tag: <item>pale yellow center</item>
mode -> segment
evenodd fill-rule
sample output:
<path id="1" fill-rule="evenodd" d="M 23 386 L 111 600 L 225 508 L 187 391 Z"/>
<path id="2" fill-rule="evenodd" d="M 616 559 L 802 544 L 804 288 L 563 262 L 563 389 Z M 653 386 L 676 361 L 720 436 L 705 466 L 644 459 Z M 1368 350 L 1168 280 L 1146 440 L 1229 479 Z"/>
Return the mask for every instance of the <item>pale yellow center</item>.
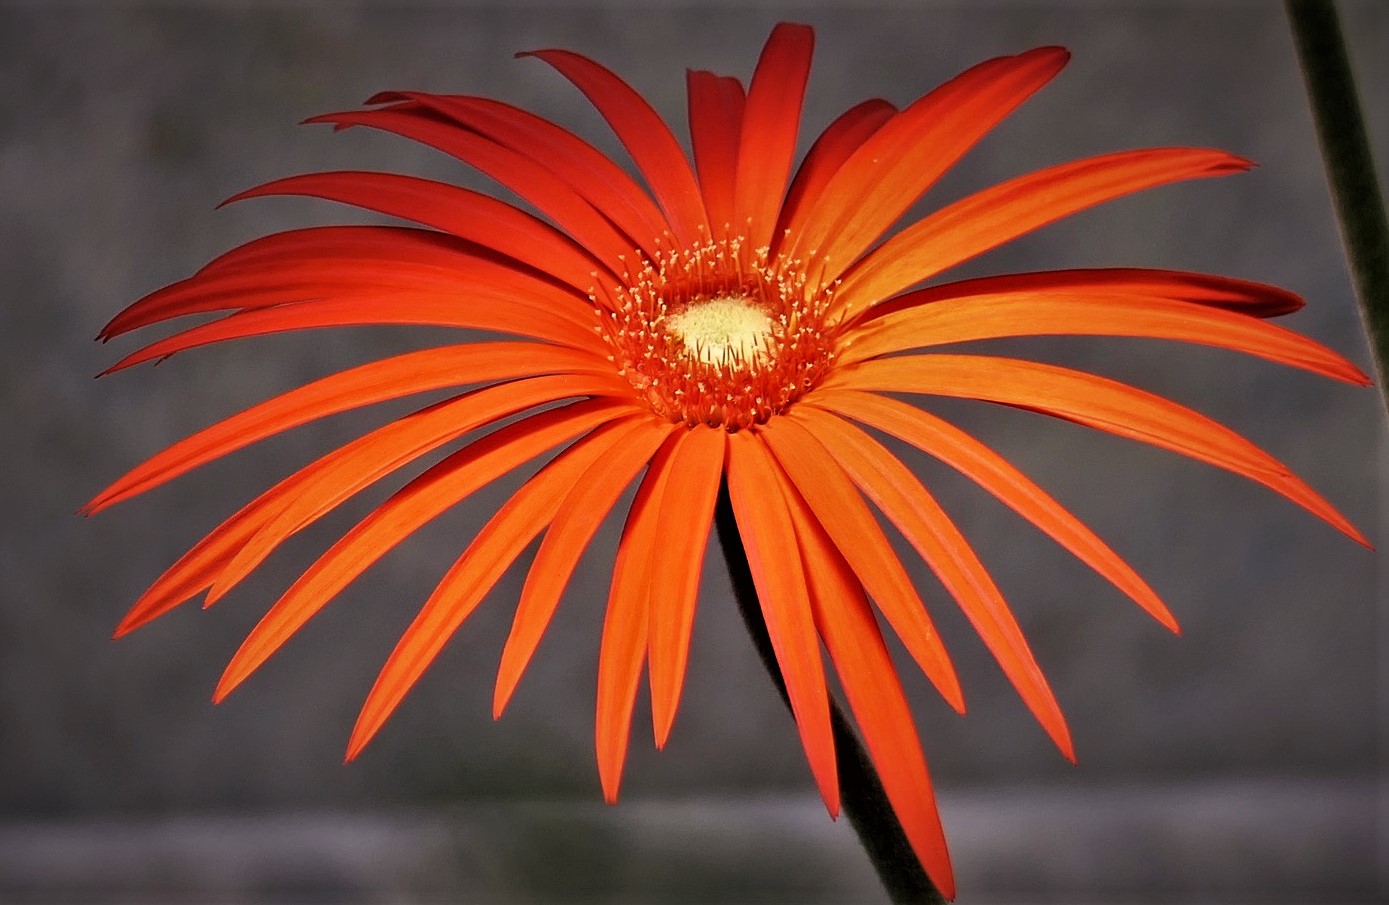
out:
<path id="1" fill-rule="evenodd" d="M 696 302 L 678 313 L 666 317 L 665 326 L 680 339 L 692 357 L 709 364 L 728 366 L 751 363 L 766 351 L 765 341 L 772 331 L 772 321 L 764 311 L 748 299 L 740 297 L 722 297 Z"/>

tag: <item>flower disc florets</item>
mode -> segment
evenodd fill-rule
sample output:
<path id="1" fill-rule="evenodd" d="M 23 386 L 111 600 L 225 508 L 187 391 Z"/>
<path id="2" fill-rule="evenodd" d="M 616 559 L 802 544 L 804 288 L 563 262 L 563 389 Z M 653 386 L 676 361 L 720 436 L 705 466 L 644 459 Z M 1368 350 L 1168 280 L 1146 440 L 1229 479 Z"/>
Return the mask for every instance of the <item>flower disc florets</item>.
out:
<path id="1" fill-rule="evenodd" d="M 691 427 L 702 424 L 734 431 L 769 419 L 807 392 L 833 363 L 836 331 L 827 321 L 831 290 L 810 281 L 802 262 L 779 255 L 773 258 L 766 247 L 748 250 L 740 236 L 657 254 L 655 262 L 641 255 L 636 266 L 623 274 L 623 285 L 610 295 L 593 296 L 601 311 L 601 331 L 613 350 L 613 362 L 657 414 Z"/>

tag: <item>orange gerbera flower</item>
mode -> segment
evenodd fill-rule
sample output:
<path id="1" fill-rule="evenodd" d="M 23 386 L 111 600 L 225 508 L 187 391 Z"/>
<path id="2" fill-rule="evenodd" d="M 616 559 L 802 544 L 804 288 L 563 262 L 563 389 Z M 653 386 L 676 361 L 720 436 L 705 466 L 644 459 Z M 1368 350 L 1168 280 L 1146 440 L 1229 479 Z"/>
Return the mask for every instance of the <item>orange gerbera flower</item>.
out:
<path id="1" fill-rule="evenodd" d="M 202 592 L 214 603 L 286 539 L 370 484 L 475 430 L 526 412 L 426 469 L 365 518 L 306 570 L 247 637 L 215 691 L 222 699 L 348 583 L 410 533 L 498 476 L 564 447 L 498 510 L 441 580 L 381 671 L 352 734 L 347 756 L 357 755 L 507 567 L 543 531 L 501 660 L 494 711 L 503 711 L 583 550 L 628 486 L 641 475 L 617 552 L 598 659 L 597 762 L 606 798 L 616 799 L 640 673 L 648 660 L 656 743 L 665 743 L 680 700 L 702 560 L 721 483 L 725 482 L 809 765 L 831 815 L 840 807 L 822 642 L 916 855 L 947 896 L 954 884 L 923 755 L 876 616 L 882 616 L 948 702 L 964 709 L 954 670 L 923 604 L 864 497 L 896 525 L 945 584 L 1060 751 L 1073 757 L 1066 722 L 1009 609 L 973 550 L 931 494 L 865 426 L 902 439 L 953 466 L 1023 515 L 1175 631 L 1176 622 L 1150 587 L 1083 524 L 1007 462 L 964 431 L 890 394 L 962 397 L 1021 407 L 1176 451 L 1258 481 L 1364 543 L 1348 520 L 1268 453 L 1193 410 L 1116 381 L 1048 364 L 933 348 L 968 340 L 1047 333 L 1155 337 L 1229 348 L 1352 383 L 1369 382 L 1353 364 L 1315 342 L 1261 320 L 1303 304 L 1284 289 L 1224 277 L 1146 269 L 1056 270 L 912 288 L 975 255 L 1068 214 L 1143 188 L 1246 170 L 1248 161 L 1214 149 L 1162 148 L 1107 154 L 1030 173 L 960 200 L 874 245 L 925 190 L 991 128 L 1059 72 L 1069 55 L 1054 46 L 983 62 L 901 110 L 877 98 L 850 108 L 821 134 L 797 169 L 792 166 L 814 35 L 809 27 L 781 24 L 771 34 L 749 85 L 702 70 L 687 73 L 693 169 L 667 125 L 627 83 L 589 59 L 560 49 L 534 52 L 590 98 L 626 146 L 650 191 L 580 138 L 526 111 L 478 97 L 389 92 L 368 101 L 372 108 L 312 120 L 391 131 L 450 153 L 509 187 L 549 220 L 454 185 L 371 171 L 286 177 L 235 196 L 306 195 L 359 206 L 428 227 L 332 226 L 277 233 L 229 251 L 189 278 L 142 298 L 104 328 L 102 339 L 183 315 L 231 311 L 142 348 L 113 366 L 114 371 L 206 344 L 287 330 L 389 322 L 471 328 L 520 338 L 430 348 L 352 368 L 254 406 L 168 448 L 114 483 L 86 507 L 93 513 L 273 434 L 346 409 L 443 388 L 479 385 L 382 426 L 290 475 L 226 520 L 159 578 L 118 626 L 120 636 Z"/>

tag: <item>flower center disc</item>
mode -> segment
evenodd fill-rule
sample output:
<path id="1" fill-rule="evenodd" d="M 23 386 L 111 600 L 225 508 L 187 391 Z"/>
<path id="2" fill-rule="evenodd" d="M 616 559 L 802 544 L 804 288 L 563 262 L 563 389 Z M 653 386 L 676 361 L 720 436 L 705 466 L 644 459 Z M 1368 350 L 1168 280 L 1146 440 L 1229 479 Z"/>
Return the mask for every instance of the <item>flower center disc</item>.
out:
<path id="1" fill-rule="evenodd" d="M 696 359 L 705 363 L 727 367 L 753 363 L 767 355 L 766 343 L 772 332 L 773 324 L 769 316 L 749 299 L 742 297 L 722 297 L 699 302 L 667 318 L 665 324 L 683 343 L 686 350 Z"/>

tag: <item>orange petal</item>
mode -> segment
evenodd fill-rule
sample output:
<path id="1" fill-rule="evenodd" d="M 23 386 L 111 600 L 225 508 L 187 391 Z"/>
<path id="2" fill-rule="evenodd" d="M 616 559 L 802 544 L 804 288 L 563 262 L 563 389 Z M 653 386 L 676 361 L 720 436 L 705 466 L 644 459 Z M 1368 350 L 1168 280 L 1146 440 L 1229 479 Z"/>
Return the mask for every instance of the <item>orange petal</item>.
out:
<path id="1" fill-rule="evenodd" d="M 334 374 L 254 406 L 217 423 L 163 450 L 123 476 L 88 503 L 84 510 L 88 515 L 156 487 L 205 463 L 273 435 L 329 415 L 370 404 L 465 383 L 483 383 L 548 373 L 582 373 L 612 375 L 611 363 L 591 354 L 544 344 L 517 342 L 495 342 L 439 347 L 388 358 Z"/>
<path id="2" fill-rule="evenodd" d="M 1221 151 L 1184 148 L 1159 148 L 1107 154 L 1055 166 L 1018 177 L 969 196 L 908 227 L 878 247 L 847 272 L 835 295 L 838 305 L 860 310 L 987 250 L 1068 215 L 1127 194 L 1181 180 L 1218 176 L 1243 171 L 1252 165 L 1249 161 Z"/>
<path id="3" fill-rule="evenodd" d="M 790 256 L 806 259 L 814 253 L 830 262 L 824 279 L 831 282 L 890 227 L 939 177 L 991 129 L 1059 72 L 1070 56 L 1063 48 L 1048 47 L 981 63 L 922 97 L 878 129 L 835 173 L 793 237 Z"/>
<path id="4" fill-rule="evenodd" d="M 213 700 L 221 700 L 257 668 L 349 582 L 414 531 L 483 486 L 534 457 L 613 417 L 612 410 L 582 406 L 552 409 L 498 430 L 449 456 L 406 485 L 354 527 L 304 572 L 250 633 L 225 670 Z"/>
<path id="5" fill-rule="evenodd" d="M 552 276 L 585 294 L 595 283 L 594 271 L 601 265 L 594 257 L 554 228 L 523 211 L 491 197 L 446 183 L 388 173 L 344 171 L 300 175 L 276 180 L 236 194 L 223 203 L 276 195 L 302 195 L 343 203 L 427 225 L 494 250 Z"/>
<path id="6" fill-rule="evenodd" d="M 1199 413 L 1162 397 L 1096 375 L 1034 362 L 985 356 L 932 354 L 870 360 L 839 370 L 826 381 L 824 387 L 926 394 L 970 398 L 1019 406 L 1180 453 L 1255 480 L 1311 512 L 1363 545 L 1369 546 L 1363 535 L 1325 500 L 1278 461 L 1236 433 Z"/>
<path id="7" fill-rule="evenodd" d="M 638 422 L 611 453 L 598 461 L 585 472 L 559 509 L 542 542 L 524 584 L 511 631 L 502 653 L 494 695 L 493 716 L 500 717 L 551 619 L 564 588 L 586 546 L 624 490 L 676 427 L 653 417 Z"/>
<path id="8" fill-rule="evenodd" d="M 963 473 L 1043 531 L 1134 600 L 1163 625 L 1175 632 L 1179 630 L 1176 620 L 1158 596 L 1129 565 L 1060 504 L 998 454 L 962 430 L 914 406 L 889 397 L 855 391 L 841 390 L 818 392 L 806 403 L 859 421 L 902 439 Z"/>
<path id="9" fill-rule="evenodd" d="M 1074 762 L 1074 751 L 1064 716 L 1008 605 L 965 537 L 928 491 L 896 457 L 861 430 L 834 416 L 809 407 L 793 415 L 829 452 L 863 493 L 869 497 L 923 557 L 961 608 L 1034 715 L 1066 757 Z"/>
<path id="10" fill-rule="evenodd" d="M 608 123 L 631 156 L 664 212 L 679 243 L 689 246 L 708 234 L 709 226 L 698 184 L 682 149 L 663 120 L 640 95 L 619 77 L 590 59 L 565 50 L 542 50 L 517 55 L 538 57 L 556 69 L 584 93 Z"/>
<path id="11" fill-rule="evenodd" d="M 722 236 L 724 227 L 734 224 L 734 191 L 740 138 L 746 98 L 741 84 L 736 78 L 719 76 L 709 71 L 687 70 L 687 88 L 690 132 L 696 167 L 709 220 L 716 236 Z"/>
<path id="12" fill-rule="evenodd" d="M 1244 315 L 1181 301 L 1123 295 L 1076 296 L 1063 292 L 1023 292 L 942 300 L 874 318 L 850 334 L 851 343 L 839 358 L 842 365 L 909 349 L 977 340 L 1017 336 L 1064 335 L 1120 336 L 1166 339 L 1231 349 L 1343 381 L 1367 385 L 1370 379 L 1343 357 L 1319 343 L 1287 329 Z"/>
<path id="13" fill-rule="evenodd" d="M 915 855 L 939 891 L 948 899 L 954 897 L 955 883 L 948 850 L 932 786 L 911 713 L 893 663 L 861 585 L 812 512 L 804 511 L 796 522 L 799 546 L 806 568 L 815 623 L 839 677 L 889 801 Z M 792 494 L 791 506 L 805 503 Z"/>
<path id="14" fill-rule="evenodd" d="M 426 144 L 469 164 L 515 193 L 549 218 L 611 271 L 620 272 L 622 257 L 633 253 L 633 244 L 572 187 L 549 169 L 527 156 L 450 122 L 442 121 L 431 113 L 422 114 L 388 108 L 329 114 L 310 118 L 307 123 L 331 123 L 338 127 L 361 126 L 380 129 Z"/>
<path id="15" fill-rule="evenodd" d="M 840 807 L 835 748 L 830 719 L 828 694 L 809 599 L 805 573 L 796 546 L 796 527 L 784 497 L 789 491 L 756 431 L 741 431 L 729 437 L 728 492 L 769 635 L 810 767 L 831 817 L 837 817 Z"/>
<path id="16" fill-rule="evenodd" d="M 733 225 L 736 231 L 747 227 L 751 246 L 755 248 L 771 244 L 797 145 L 799 124 L 814 45 L 814 32 L 809 26 L 780 23 L 775 26 L 764 47 L 749 88 L 738 152 Z"/>
<path id="17" fill-rule="evenodd" d="M 870 99 L 852 107 L 830 124 L 814 143 L 799 167 L 787 193 L 773 241 L 774 248 L 781 240 L 784 232 L 797 233 L 805 211 L 821 197 L 830 179 L 860 146 L 897 112 L 893 104 L 881 99 Z"/>
<path id="18" fill-rule="evenodd" d="M 669 232 L 669 224 L 648 194 L 620 167 L 590 144 L 562 127 L 528 111 L 489 98 L 430 94 L 419 92 L 385 92 L 367 101 L 374 104 L 398 99 L 431 110 L 534 160 L 567 183 L 631 239 L 634 248 L 640 248 L 650 256 L 657 252 L 653 240 Z"/>
<path id="19" fill-rule="evenodd" d="M 1109 297 L 1122 295 L 1185 301 L 1259 317 L 1274 317 L 1299 311 L 1305 303 L 1301 297 L 1278 286 L 1221 276 L 1182 271 L 1141 268 L 1096 268 L 1014 273 L 944 283 L 911 292 L 877 304 L 860 315 L 874 319 L 899 310 L 953 298 L 1024 293 L 1036 293 L 1066 297 Z"/>
<path id="20" fill-rule="evenodd" d="M 660 566 L 651 579 L 651 591 L 654 596 L 650 632 L 650 665 L 653 723 L 656 747 L 663 748 L 670 733 L 682 691 L 687 662 L 698 590 L 713 514 L 724 469 L 727 433 L 723 430 L 699 427 L 689 430 L 673 456 L 666 488 L 661 498 L 658 535 L 661 549 Z"/>
<path id="21" fill-rule="evenodd" d="M 617 550 L 603 626 L 598 666 L 598 681 L 595 726 L 595 743 L 600 779 L 606 801 L 611 804 L 617 800 L 630 732 L 631 718 L 647 648 L 650 619 L 650 586 L 659 534 L 657 528 L 666 487 L 671 475 L 672 452 L 690 433 L 677 430 L 657 451 L 633 499 Z"/>
<path id="22" fill-rule="evenodd" d="M 579 477 L 599 458 L 610 453 L 634 421 L 630 417 L 603 424 L 557 456 L 523 486 L 496 512 L 443 578 L 401 638 L 376 679 L 360 713 L 348 745 L 347 759 L 355 758 L 377 732 L 446 643 L 512 563 L 551 520 Z"/>
<path id="23" fill-rule="evenodd" d="M 293 496 L 251 536 L 221 572 L 209 592 L 206 605 L 211 605 L 253 570 L 287 538 L 309 526 L 365 487 L 441 446 L 500 419 L 535 406 L 605 389 L 601 379 L 555 375 L 484 388 L 390 423 L 367 435 L 355 452 L 318 471 L 312 479 L 301 482 Z M 630 403 L 611 399 L 594 399 L 566 408 L 570 415 L 605 412 L 613 416 L 630 408 Z"/>
<path id="24" fill-rule="evenodd" d="M 802 426 L 782 417 L 760 432 L 791 481 L 853 569 L 863 585 L 923 671 L 951 706 L 963 713 L 964 703 L 958 680 L 940 638 L 907 573 L 876 520 L 845 473 Z"/>

